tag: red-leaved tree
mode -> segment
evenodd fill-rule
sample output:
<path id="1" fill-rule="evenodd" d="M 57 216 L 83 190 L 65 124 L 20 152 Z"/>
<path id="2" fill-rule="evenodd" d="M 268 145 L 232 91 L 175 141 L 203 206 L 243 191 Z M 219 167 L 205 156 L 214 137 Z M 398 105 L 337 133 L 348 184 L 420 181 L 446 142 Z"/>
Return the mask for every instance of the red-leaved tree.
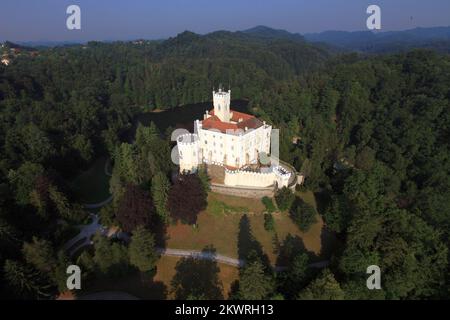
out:
<path id="1" fill-rule="evenodd" d="M 172 218 L 176 221 L 180 220 L 184 223 L 191 224 L 195 224 L 197 220 L 197 216 L 200 211 L 205 209 L 207 205 L 207 201 L 206 200 L 207 194 L 199 177 L 195 174 L 188 174 L 186 175 L 180 175 L 178 179 L 174 184 L 170 190 L 169 195 L 168 207 Z"/>

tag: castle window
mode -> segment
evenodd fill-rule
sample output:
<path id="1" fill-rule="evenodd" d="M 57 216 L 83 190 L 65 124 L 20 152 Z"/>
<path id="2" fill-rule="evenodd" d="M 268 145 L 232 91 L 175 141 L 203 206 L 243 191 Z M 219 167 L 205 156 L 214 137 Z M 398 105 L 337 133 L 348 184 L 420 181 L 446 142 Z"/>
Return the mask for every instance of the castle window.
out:
<path id="1" fill-rule="evenodd" d="M 205 144 L 207 144 L 207 140 L 205 140 Z"/>

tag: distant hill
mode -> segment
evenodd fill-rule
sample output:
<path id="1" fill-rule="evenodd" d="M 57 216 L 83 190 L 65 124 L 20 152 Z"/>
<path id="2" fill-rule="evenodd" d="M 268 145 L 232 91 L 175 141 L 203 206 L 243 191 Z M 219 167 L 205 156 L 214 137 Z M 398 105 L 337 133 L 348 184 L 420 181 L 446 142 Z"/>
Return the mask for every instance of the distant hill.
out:
<path id="1" fill-rule="evenodd" d="M 218 31 L 203 35 L 198 34 L 188 31 L 183 32 L 158 44 L 156 52 L 157 57 L 165 61 L 169 58 L 196 59 L 222 59 L 240 61 L 246 61 L 250 65 L 255 65 L 271 75 L 278 73 L 278 77 L 282 78 L 288 75 L 298 74 L 321 65 L 330 56 L 330 52 L 321 46 L 306 42 L 300 35 L 294 34 L 281 30 L 276 30 L 261 26 L 249 30 L 233 32 L 227 31 Z"/>
<path id="2" fill-rule="evenodd" d="M 36 50 L 36 49 L 32 47 L 19 44 L 8 41 L 5 41 L 3 44 L 3 48 L 8 49 L 17 49 L 21 51 L 32 51 Z"/>
<path id="3" fill-rule="evenodd" d="M 285 30 L 277 29 L 273 29 L 269 27 L 265 26 L 255 26 L 257 27 L 241 31 L 244 33 L 256 37 L 268 39 L 282 39 L 296 41 L 305 42 L 305 40 L 303 36 L 297 33 L 291 33 Z"/>
<path id="4" fill-rule="evenodd" d="M 450 27 L 433 27 L 429 28 L 418 28 L 401 31 L 375 32 L 369 31 L 358 31 L 354 32 L 338 31 L 327 31 L 319 33 L 315 33 L 305 34 L 304 37 L 307 41 L 317 43 L 325 43 L 342 49 L 376 53 L 383 53 L 409 50 L 413 48 L 425 48 L 434 49 L 445 52 L 450 52 Z"/>

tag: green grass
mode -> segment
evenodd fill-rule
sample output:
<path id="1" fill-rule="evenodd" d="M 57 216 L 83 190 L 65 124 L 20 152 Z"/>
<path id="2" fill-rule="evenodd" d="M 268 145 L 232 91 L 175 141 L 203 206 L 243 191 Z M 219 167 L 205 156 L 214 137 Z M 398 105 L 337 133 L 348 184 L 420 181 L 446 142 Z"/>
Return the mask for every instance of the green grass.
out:
<path id="1" fill-rule="evenodd" d="M 240 213 L 244 213 L 249 212 L 248 208 L 244 206 L 235 206 L 226 204 L 226 203 L 216 199 L 210 199 L 208 203 L 207 211 L 212 214 L 216 216 L 220 216 L 226 214 Z"/>
<path id="2" fill-rule="evenodd" d="M 110 196 L 109 187 L 109 181 L 110 177 L 105 174 L 104 171 L 105 162 L 107 161 L 106 157 L 102 157 L 97 159 L 89 169 L 81 173 L 70 182 L 69 184 L 75 194 L 81 202 L 86 203 L 96 203 L 104 200 Z"/>
<path id="3" fill-rule="evenodd" d="M 272 263 L 274 264 L 277 258 L 276 250 L 278 246 L 274 241 L 274 235 L 281 243 L 289 235 L 301 238 L 306 249 L 316 255 L 317 260 L 322 260 L 322 245 L 327 246 L 328 242 L 322 244 L 322 231 L 323 223 L 319 216 L 317 223 L 312 226 L 308 232 L 301 232 L 287 213 L 272 212 L 275 228 L 274 232 L 268 232 L 264 226 L 264 216 L 265 208 L 260 199 L 252 199 L 218 194 L 210 192 L 208 198 L 209 207 L 198 215 L 197 226 L 195 230 L 189 225 L 178 224 L 170 225 L 167 229 L 167 244 L 169 248 L 201 250 L 210 244 L 221 254 L 236 258 L 238 257 L 238 241 L 240 221 L 245 213 L 247 213 L 253 235 L 260 244 Z M 315 199 L 311 191 L 303 194 L 310 204 L 315 207 Z M 233 207 L 236 212 L 232 214 L 224 214 L 226 207 Z M 244 207 L 250 210 L 239 212 L 235 207 Z"/>

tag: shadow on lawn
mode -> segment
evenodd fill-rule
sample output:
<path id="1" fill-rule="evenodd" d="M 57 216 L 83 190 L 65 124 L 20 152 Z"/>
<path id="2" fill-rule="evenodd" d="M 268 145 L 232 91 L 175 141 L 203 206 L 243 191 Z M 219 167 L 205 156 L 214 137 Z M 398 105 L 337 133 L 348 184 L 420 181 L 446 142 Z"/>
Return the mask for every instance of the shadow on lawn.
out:
<path id="1" fill-rule="evenodd" d="M 116 296 L 121 300 L 120 295 L 124 296 L 129 295 L 133 296 L 139 299 L 150 300 L 163 300 L 167 299 L 167 286 L 162 282 L 153 280 L 156 269 L 151 272 L 147 273 L 134 272 L 121 277 L 98 276 L 95 280 L 89 282 L 89 284 L 84 288 L 80 297 L 82 299 L 108 300 L 113 299 L 114 301 Z"/>
<path id="2" fill-rule="evenodd" d="M 238 255 L 239 259 L 244 261 L 247 263 L 252 261 L 257 258 L 261 260 L 267 272 L 270 272 L 272 269 L 269 258 L 264 252 L 261 244 L 257 241 L 252 232 L 250 222 L 248 217 L 245 213 L 241 219 L 239 224 L 238 245 Z"/>
<path id="3" fill-rule="evenodd" d="M 179 260 L 175 267 L 176 273 L 171 281 L 172 291 L 176 300 L 196 299 L 209 299 L 213 300 L 224 299 L 222 292 L 223 292 L 223 285 L 219 278 L 220 269 L 216 260 L 195 259 L 191 257 Z M 203 250 L 204 253 L 206 251 L 215 255 L 216 250 L 212 247 L 208 247 Z"/>

